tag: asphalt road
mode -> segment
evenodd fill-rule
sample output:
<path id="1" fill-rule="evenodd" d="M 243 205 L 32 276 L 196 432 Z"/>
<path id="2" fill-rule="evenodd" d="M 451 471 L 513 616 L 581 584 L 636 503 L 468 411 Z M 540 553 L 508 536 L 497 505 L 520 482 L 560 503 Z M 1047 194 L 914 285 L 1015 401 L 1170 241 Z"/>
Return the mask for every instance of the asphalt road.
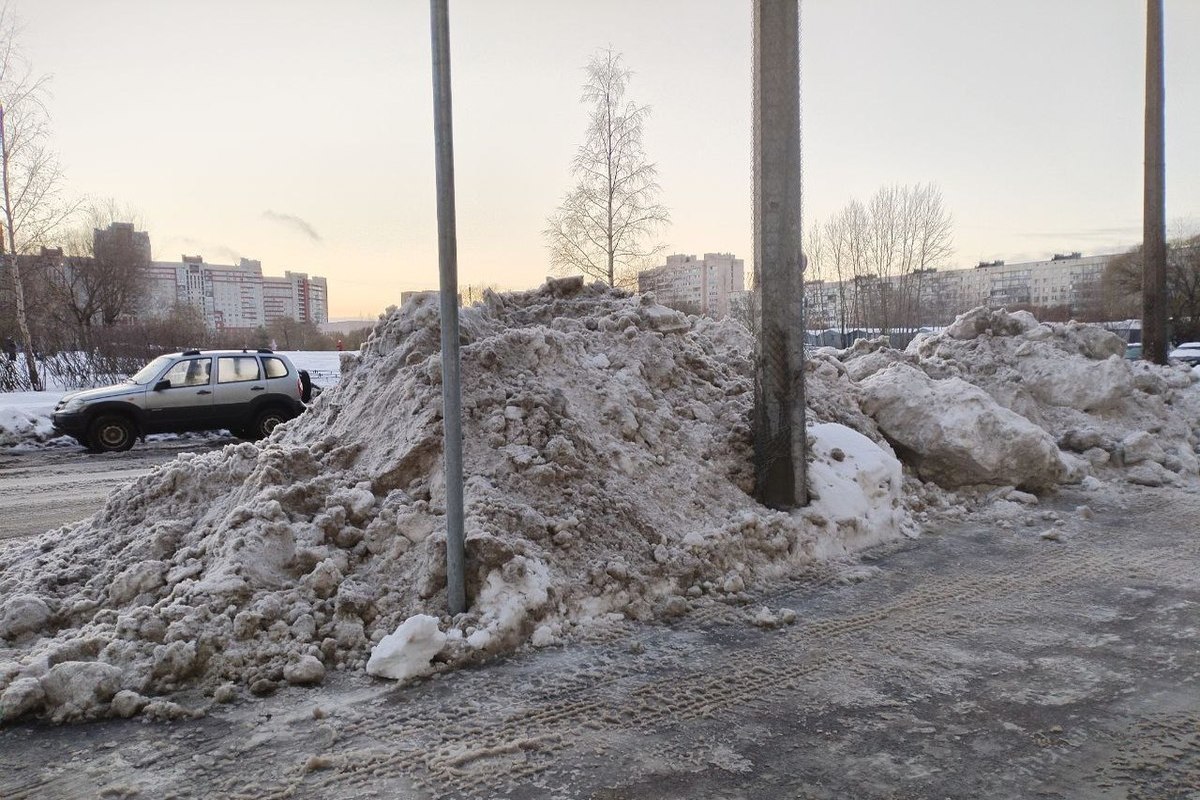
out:
<path id="1" fill-rule="evenodd" d="M 669 625 L 612 624 L 564 647 L 524 653 L 401 688 L 354 673 L 333 673 L 323 686 L 211 707 L 205 718 L 171 723 L 118 721 L 59 727 L 27 722 L 0 730 L 0 797 L 16 800 L 88 797 L 155 798 L 540 798 L 614 800 L 721 798 L 1029 798 L 1196 799 L 1200 776 L 1200 500 L 1195 490 L 1112 488 L 1089 494 L 1065 493 L 1051 502 L 1067 523 L 1048 541 L 1043 505 L 1008 530 L 976 523 L 950 526 L 870 558 L 871 570 L 822 566 L 758 590 L 753 606 L 705 605 Z M 799 611 L 794 625 L 762 630 L 748 621 L 760 605 Z M 1075 512 L 1085 501 L 1097 516 Z"/>
<path id="2" fill-rule="evenodd" d="M 0 540 L 35 535 L 88 517 L 95 513 L 113 490 L 149 472 L 153 467 L 172 459 L 182 452 L 213 449 L 234 440 L 228 439 L 219 440 L 204 438 L 141 443 L 124 453 L 89 454 L 81 448 L 22 451 L 0 451 Z"/>

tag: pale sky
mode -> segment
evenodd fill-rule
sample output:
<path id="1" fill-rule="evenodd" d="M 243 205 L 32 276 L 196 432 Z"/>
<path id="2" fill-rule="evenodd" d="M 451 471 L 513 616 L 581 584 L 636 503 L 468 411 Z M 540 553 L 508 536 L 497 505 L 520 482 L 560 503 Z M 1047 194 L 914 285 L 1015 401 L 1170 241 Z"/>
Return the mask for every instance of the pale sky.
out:
<path id="1" fill-rule="evenodd" d="M 429 4 L 420 0 L 9 0 L 24 25 L 21 44 L 36 70 L 53 76 L 49 110 L 69 193 L 113 198 L 140 211 L 157 260 L 201 253 L 212 264 L 259 258 L 267 275 L 292 269 L 328 277 L 331 317 L 375 316 L 406 290 L 437 287 Z M 983 259 L 1025 260 L 1066 251 L 1109 252 L 1140 241 L 1145 5 L 1139 0 L 804 0 L 802 46 L 805 225 L 890 183 L 936 182 L 955 221 L 955 267 Z M 611 45 L 635 72 L 628 97 L 653 108 L 645 139 L 674 222 L 661 236 L 670 253 L 733 252 L 751 262 L 750 71 L 752 6 L 745 0 L 450 0 L 460 282 L 526 289 L 550 271 L 540 230 L 569 185 L 568 163 L 586 128 L 586 109 L 578 103 L 583 66 L 594 51 Z M 1200 227 L 1200 0 L 1166 0 L 1167 217 Z"/>

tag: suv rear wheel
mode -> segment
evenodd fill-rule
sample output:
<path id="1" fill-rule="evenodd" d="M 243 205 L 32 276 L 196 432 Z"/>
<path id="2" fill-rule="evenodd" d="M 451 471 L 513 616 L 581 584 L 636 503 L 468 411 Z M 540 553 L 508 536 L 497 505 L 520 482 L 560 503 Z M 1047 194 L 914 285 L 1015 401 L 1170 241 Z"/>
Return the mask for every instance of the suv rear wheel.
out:
<path id="1" fill-rule="evenodd" d="M 280 424 L 291 418 L 286 412 L 277 408 L 270 408 L 262 412 L 256 417 L 254 422 L 247 432 L 251 438 L 256 439 L 266 438 Z"/>
<path id="2" fill-rule="evenodd" d="M 131 421 L 120 415 L 100 415 L 90 425 L 88 431 L 88 444 L 92 450 L 103 452 L 113 452 L 129 450 L 133 446 L 136 436 L 136 431 Z"/>

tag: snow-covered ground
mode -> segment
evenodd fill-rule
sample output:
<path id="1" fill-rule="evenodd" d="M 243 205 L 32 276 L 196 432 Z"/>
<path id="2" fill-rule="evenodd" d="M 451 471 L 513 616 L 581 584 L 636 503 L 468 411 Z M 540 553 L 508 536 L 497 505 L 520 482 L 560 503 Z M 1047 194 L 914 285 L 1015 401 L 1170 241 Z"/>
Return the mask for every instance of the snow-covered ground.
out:
<path id="1" fill-rule="evenodd" d="M 69 437 L 54 437 L 51 417 L 54 407 L 67 391 L 61 387 L 39 392 L 0 392 L 0 446 L 20 450 L 66 447 L 78 447 L 77 443 Z M 281 351 L 291 359 L 298 369 L 308 370 L 314 378 L 314 383 L 324 389 L 335 385 L 340 375 L 341 352 L 333 351 Z M 173 435 L 155 435 L 155 440 L 170 439 Z"/>
<path id="2" fill-rule="evenodd" d="M 534 291 L 488 296 L 461 315 L 469 611 L 447 617 L 438 308 L 420 299 L 393 313 L 311 409 L 258 444 L 242 443 L 203 455 L 185 454 L 112 495 L 93 520 L 8 547 L 0 589 L 0 720 L 33 714 L 59 720 L 145 713 L 162 718 L 187 714 L 175 692 L 188 688 L 219 701 L 322 681 L 328 668 L 411 676 L 478 662 L 518 647 L 561 645 L 616 620 L 669 620 L 709 606 L 749 602 L 749 588 L 967 514 L 986 514 L 999 525 L 1064 484 L 1095 492 L 1108 484 L 1195 487 L 1200 396 L 1192 370 L 1127 362 L 1121 339 L 1093 325 L 1040 324 L 1028 314 L 976 309 L 937 334 L 919 336 L 903 351 L 865 340 L 844 351 L 818 349 L 806 363 L 812 503 L 792 513 L 765 508 L 752 499 L 752 339 L 737 322 L 690 318 L 641 298 L 566 279 Z"/>

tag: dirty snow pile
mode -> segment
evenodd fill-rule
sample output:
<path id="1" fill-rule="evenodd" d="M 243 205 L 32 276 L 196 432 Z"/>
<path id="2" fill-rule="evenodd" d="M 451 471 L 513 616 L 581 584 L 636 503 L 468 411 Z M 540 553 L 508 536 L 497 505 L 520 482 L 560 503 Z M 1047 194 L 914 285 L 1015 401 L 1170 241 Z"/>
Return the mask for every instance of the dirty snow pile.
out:
<path id="1" fill-rule="evenodd" d="M 0 394 L 0 447 L 33 446 L 52 441 L 62 442 L 62 437 L 55 437 L 50 414 L 61 394 L 52 392 L 9 392 Z"/>
<path id="2" fill-rule="evenodd" d="M 1030 313 L 976 308 L 936 335 L 918 335 L 903 352 L 888 348 L 881 341 L 861 342 L 837 355 L 860 393 L 860 404 L 901 457 L 923 479 L 951 489 L 974 484 L 1007 485 L 1039 492 L 1061 483 L 1102 476 L 1150 486 L 1191 484 L 1196 481 L 1200 394 L 1193 371 L 1180 367 L 1163 367 L 1123 359 L 1124 341 L 1101 327 L 1076 323 L 1039 323 Z"/>
<path id="3" fill-rule="evenodd" d="M 266 442 L 237 444 L 200 456 L 185 454 L 118 492 L 86 523 L 7 547 L 0 579 L 0 721 L 30 714 L 61 720 L 116 715 L 178 716 L 250 692 L 321 681 L 329 668 L 355 668 L 398 679 L 485 657 L 525 643 L 547 646 L 597 622 L 674 618 L 698 602 L 748 602 L 747 586 L 816 559 L 838 556 L 916 531 L 903 497 L 902 467 L 870 418 L 853 407 L 849 377 L 828 358 L 813 367 L 812 505 L 794 514 L 772 511 L 752 501 L 750 336 L 736 323 L 689 319 L 652 301 L 566 279 L 523 294 L 493 295 L 461 315 L 468 593 L 472 609 L 453 619 L 441 615 L 445 602 L 440 350 L 436 304 L 417 299 L 385 319 L 336 387 L 322 394 L 309 413 L 280 427 Z"/>

